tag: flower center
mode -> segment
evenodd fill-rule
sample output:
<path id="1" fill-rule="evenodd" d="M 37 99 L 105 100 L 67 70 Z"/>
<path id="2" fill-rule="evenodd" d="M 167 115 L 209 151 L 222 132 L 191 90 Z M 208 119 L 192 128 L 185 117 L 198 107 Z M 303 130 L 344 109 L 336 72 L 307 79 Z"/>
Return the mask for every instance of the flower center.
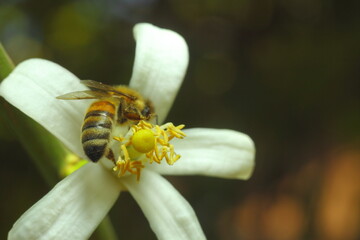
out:
<path id="1" fill-rule="evenodd" d="M 154 149 L 155 145 L 155 137 L 153 132 L 149 129 L 141 129 L 133 134 L 132 138 L 132 142 L 134 149 L 141 153 L 146 153 Z"/>
<path id="2" fill-rule="evenodd" d="M 120 148 L 121 151 L 113 171 L 117 172 L 118 177 L 124 176 L 127 172 L 136 175 L 138 181 L 140 178 L 141 170 L 145 167 L 144 163 L 149 162 L 150 164 L 154 162 L 160 164 L 163 159 L 165 159 L 168 165 L 173 165 L 181 156 L 175 153 L 174 146 L 170 142 L 173 138 L 177 138 L 181 139 L 185 137 L 185 133 L 180 130 L 184 128 L 184 125 L 174 126 L 173 123 L 167 123 L 161 126 L 152 124 L 141 120 L 137 125 L 133 125 L 128 133 L 125 137 L 115 137 L 113 138 L 121 143 Z"/>

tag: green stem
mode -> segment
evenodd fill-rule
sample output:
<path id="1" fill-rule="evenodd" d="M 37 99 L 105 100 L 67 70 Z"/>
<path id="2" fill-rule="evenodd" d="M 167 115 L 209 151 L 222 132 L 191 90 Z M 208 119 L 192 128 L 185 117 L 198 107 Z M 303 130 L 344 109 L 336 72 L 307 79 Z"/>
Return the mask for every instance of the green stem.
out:
<path id="1" fill-rule="evenodd" d="M 0 42 L 0 79 L 2 80 L 8 76 L 14 68 L 14 64 L 8 55 L 4 48 L 2 44 Z"/>
<path id="2" fill-rule="evenodd" d="M 0 99 L 0 109 L 2 112 L 2 116 L 7 125 L 11 127 L 16 136 L 40 171 L 43 176 L 49 185 L 55 185 L 59 178 L 59 170 L 63 161 L 68 153 L 62 144 L 52 135 L 41 126 L 18 110 L 11 106 L 4 99 Z M 0 73 L 1 81 L 9 75 L 14 68 L 14 64 L 0 42 Z"/>
<path id="3" fill-rule="evenodd" d="M 33 161 L 46 181 L 50 186 L 54 186 L 60 179 L 61 181 L 60 173 L 66 158 L 71 153 L 63 146 L 61 142 L 40 125 L 17 109 L 10 105 L 2 97 L 0 100 L 0 116 L 4 118 L 3 122 L 7 125 L 11 127 L 13 132 Z M 117 239 L 114 229 L 109 218 L 107 216 L 92 235 L 99 239 L 108 239 L 112 240 Z M 0 82 L 8 76 L 14 68 L 14 64 L 0 42 Z"/>

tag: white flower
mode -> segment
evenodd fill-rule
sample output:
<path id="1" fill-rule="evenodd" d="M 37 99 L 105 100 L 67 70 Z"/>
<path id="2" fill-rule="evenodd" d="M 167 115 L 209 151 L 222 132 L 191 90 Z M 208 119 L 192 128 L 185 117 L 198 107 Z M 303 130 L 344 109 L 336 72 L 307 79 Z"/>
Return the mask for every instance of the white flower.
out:
<path id="1" fill-rule="evenodd" d="M 99 164 L 89 163 L 61 181 L 48 193 L 18 219 L 9 233 L 9 239 L 87 239 L 108 212 L 124 188 L 128 190 L 141 207 L 158 239 L 206 239 L 193 210 L 189 204 L 169 182 L 159 174 L 185 175 L 196 174 L 226 178 L 243 179 L 250 178 L 254 165 L 254 146 L 252 141 L 247 135 L 230 130 L 196 128 L 184 130 L 187 136 L 184 140 L 173 139 L 172 143 L 182 158 L 172 166 L 164 164 L 150 164 L 142 170 L 140 182 L 132 175 L 118 178 L 108 169 Z M 11 74 L 0 84 L 0 93 L 6 100 L 39 123 L 58 138 L 72 151 L 80 156 L 85 158 L 80 141 L 80 130 L 84 115 L 89 104 L 89 100 L 69 101 L 61 101 L 54 97 L 73 91 L 86 89 L 73 74 L 55 63 L 39 59 L 32 59 L 19 64 Z M 134 34 L 137 42 L 135 62 L 130 86 L 152 101 L 160 122 L 165 119 L 184 77 L 188 62 L 188 48 L 182 37 L 171 31 L 143 23 L 135 25 Z"/>

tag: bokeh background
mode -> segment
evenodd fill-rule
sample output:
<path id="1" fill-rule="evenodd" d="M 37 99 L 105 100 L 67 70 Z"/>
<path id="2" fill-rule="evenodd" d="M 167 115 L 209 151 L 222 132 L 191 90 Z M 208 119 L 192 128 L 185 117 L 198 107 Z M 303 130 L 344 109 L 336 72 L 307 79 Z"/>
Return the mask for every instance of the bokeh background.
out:
<path id="1" fill-rule="evenodd" d="M 126 84 L 131 76 L 135 47 L 132 32 L 133 24 L 144 21 L 179 32 L 189 44 L 190 62 L 186 79 L 168 119 L 176 123 L 184 123 L 189 127 L 231 128 L 251 135 L 257 148 L 255 173 L 249 181 L 238 181 L 195 176 L 168 178 L 192 205 L 206 234 L 209 239 L 280 240 L 315 239 L 360 239 L 360 80 L 360 2 L 355 0 L 344 1 L 328 0 L 161 0 L 48 1 L 42 0 L 3 0 L 0 4 L 0 40 L 15 63 L 34 57 L 44 58 L 58 63 L 83 79 L 91 79 L 107 83 Z M 8 231 L 19 216 L 50 189 L 6 125 L 1 123 L 0 212 L 0 238 L 5 239 Z M 124 193 L 109 214 L 120 239 L 155 239 L 146 219 L 130 194 Z"/>

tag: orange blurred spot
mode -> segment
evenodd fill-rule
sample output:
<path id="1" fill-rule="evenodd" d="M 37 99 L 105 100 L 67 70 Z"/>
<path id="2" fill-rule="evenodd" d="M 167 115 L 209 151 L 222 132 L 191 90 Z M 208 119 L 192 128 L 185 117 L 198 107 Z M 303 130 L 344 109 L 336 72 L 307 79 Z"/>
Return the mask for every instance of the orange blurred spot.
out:
<path id="1" fill-rule="evenodd" d="M 305 222 L 305 218 L 302 207 L 298 200 L 294 198 L 289 196 L 284 195 L 278 197 L 266 210 L 263 215 L 262 219 L 264 226 L 263 232 L 264 230 L 265 239 L 282 240 L 292 240 L 301 239 L 303 233 Z"/>
<path id="2" fill-rule="evenodd" d="M 319 204 L 316 218 L 317 232 L 320 239 L 334 240 L 341 239 L 345 239 L 349 240 L 354 239 L 358 239 L 360 222 L 360 173 L 360 153 L 353 153 L 344 153 L 336 157 L 329 162 L 328 170 L 324 177 L 323 184 L 323 188 L 320 194 Z"/>
<path id="3" fill-rule="evenodd" d="M 254 195 L 249 197 L 236 211 L 234 221 L 234 227 L 238 238 L 256 240 L 254 239 L 283 240 L 292 240 L 301 239 L 304 230 L 305 222 L 305 217 L 302 206 L 298 200 L 290 196 L 283 194 L 272 199 L 266 196 Z"/>

